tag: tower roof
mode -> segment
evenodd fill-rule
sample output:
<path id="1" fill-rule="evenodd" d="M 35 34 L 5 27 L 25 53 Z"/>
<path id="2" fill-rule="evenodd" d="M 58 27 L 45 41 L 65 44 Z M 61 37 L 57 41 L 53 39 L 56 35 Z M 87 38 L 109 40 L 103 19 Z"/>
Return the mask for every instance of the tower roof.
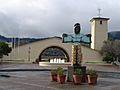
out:
<path id="1" fill-rule="evenodd" d="M 109 20 L 111 18 L 99 17 L 94 17 L 89 21 L 92 22 L 94 20 L 102 20 L 100 19 L 105 20 Z"/>

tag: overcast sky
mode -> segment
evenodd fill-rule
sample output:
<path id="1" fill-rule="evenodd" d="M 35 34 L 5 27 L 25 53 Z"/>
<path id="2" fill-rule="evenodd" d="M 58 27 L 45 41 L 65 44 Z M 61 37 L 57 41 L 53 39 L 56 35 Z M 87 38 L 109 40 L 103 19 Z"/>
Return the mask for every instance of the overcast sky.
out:
<path id="1" fill-rule="evenodd" d="M 0 34 L 6 36 L 13 37 L 40 37 L 57 36 L 61 36 L 63 32 L 64 33 L 72 33 L 73 31 L 73 25 L 77 22 L 79 22 L 81 25 L 82 31 L 80 32 L 85 33 L 90 33 L 90 20 L 93 16 L 97 16 L 98 14 L 98 8 L 99 8 L 103 9 L 101 11 L 102 16 L 108 17 L 110 18 L 109 25 L 109 31 L 116 31 L 120 30 L 120 1 L 118 0 L 0 0 Z"/>

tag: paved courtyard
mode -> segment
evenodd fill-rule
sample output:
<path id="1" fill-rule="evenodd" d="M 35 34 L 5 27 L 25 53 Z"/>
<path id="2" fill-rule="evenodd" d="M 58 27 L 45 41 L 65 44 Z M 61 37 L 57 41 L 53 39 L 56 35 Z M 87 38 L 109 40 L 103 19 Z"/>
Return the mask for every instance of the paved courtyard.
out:
<path id="1" fill-rule="evenodd" d="M 98 80 L 98 84 L 93 86 L 86 84 L 88 83 L 84 83 L 81 85 L 75 85 L 71 82 L 67 82 L 64 84 L 59 84 L 56 82 L 51 82 L 50 79 L 49 72 L 43 71 L 26 71 L 22 72 L 4 72 L 5 75 L 5 73 L 12 76 L 10 77 L 0 77 L 0 90 L 120 90 L 120 79 L 103 78 L 99 78 Z"/>
<path id="2" fill-rule="evenodd" d="M 87 84 L 88 83 L 84 83 L 81 85 L 75 85 L 71 82 L 67 82 L 64 84 L 59 84 L 56 82 L 52 82 L 51 83 L 49 74 L 50 72 L 48 71 L 18 71 L 14 72 L 0 72 L 0 74 L 6 75 L 10 75 L 10 77 L 0 77 L 0 90 L 120 90 L 120 79 L 110 78 L 106 78 L 100 77 L 99 76 L 97 85 L 92 86 Z M 15 65 L 11 64 L 12 65 L 0 66 L 2 70 L 4 68 L 11 67 L 11 69 L 14 65 L 14 68 L 18 66 L 18 68 L 23 67 L 21 68 L 29 67 L 29 65 L 23 64 L 24 65 L 14 64 Z M 37 66 L 33 64 L 29 64 L 31 65 L 31 67 L 37 68 Z"/>
<path id="3" fill-rule="evenodd" d="M 37 64 L 0 64 L 0 70 L 9 69 L 7 70 L 12 69 L 49 69 L 59 67 L 57 66 L 40 66 Z M 93 64 L 85 64 L 83 65 L 88 67 L 86 68 L 92 68 L 98 71 L 102 71 L 111 72 L 120 72 L 120 65 L 118 66 L 109 65 L 103 64 L 101 65 L 97 64 L 99 65 Z M 68 66 L 64 65 L 61 66 L 66 69 L 67 69 Z"/>

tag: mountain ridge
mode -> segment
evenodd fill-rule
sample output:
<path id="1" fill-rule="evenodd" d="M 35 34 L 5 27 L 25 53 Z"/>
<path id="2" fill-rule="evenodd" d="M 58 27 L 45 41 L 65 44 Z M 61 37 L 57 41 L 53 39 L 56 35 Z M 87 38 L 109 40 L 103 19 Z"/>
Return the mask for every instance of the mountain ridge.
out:
<path id="1" fill-rule="evenodd" d="M 108 38 L 113 40 L 117 40 L 115 39 L 120 40 L 120 31 L 110 31 L 112 32 L 108 32 Z M 44 39 L 42 38 L 19 38 L 20 41 L 24 43 L 28 43 L 33 42 Z M 0 41 L 7 42 L 11 42 L 15 39 L 12 38 L 9 38 L 2 35 L 0 35 Z M 15 38 L 16 43 L 18 40 L 18 38 Z"/>

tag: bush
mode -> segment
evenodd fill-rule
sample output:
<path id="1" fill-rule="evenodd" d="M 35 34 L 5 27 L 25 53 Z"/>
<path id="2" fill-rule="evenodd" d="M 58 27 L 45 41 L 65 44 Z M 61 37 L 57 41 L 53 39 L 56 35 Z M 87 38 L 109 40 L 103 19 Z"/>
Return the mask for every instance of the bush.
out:
<path id="1" fill-rule="evenodd" d="M 80 75 L 81 73 L 81 69 L 75 69 L 74 72 L 75 75 Z"/>
<path id="2" fill-rule="evenodd" d="M 51 69 L 51 74 L 57 74 L 57 70 L 55 69 Z"/>
<path id="3" fill-rule="evenodd" d="M 35 61 L 35 63 L 37 63 L 38 65 L 39 61 L 39 59 L 38 57 Z"/>
<path id="4" fill-rule="evenodd" d="M 64 74 L 64 69 L 62 67 L 58 67 L 57 70 L 57 74 L 62 75 Z"/>
<path id="5" fill-rule="evenodd" d="M 96 75 L 97 74 L 96 70 L 92 69 L 87 69 L 86 74 L 89 75 Z"/>
<path id="6" fill-rule="evenodd" d="M 103 61 L 107 63 L 111 63 L 114 62 L 113 57 L 109 55 L 105 55 L 107 56 L 103 57 Z"/>

